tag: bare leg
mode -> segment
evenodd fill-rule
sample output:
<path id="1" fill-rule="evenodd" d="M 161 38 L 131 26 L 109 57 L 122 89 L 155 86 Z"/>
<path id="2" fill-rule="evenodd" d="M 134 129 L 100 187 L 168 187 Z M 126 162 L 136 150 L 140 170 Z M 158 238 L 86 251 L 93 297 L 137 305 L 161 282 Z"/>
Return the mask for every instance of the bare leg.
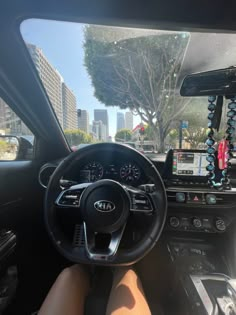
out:
<path id="1" fill-rule="evenodd" d="M 141 282 L 136 273 L 132 269 L 121 268 L 116 271 L 114 276 L 113 283 L 108 303 L 106 315 L 151 315 L 151 313 L 145 297 Z"/>
<path id="2" fill-rule="evenodd" d="M 84 307 L 85 299 L 88 294 L 89 290 L 89 279 L 88 275 L 81 266 L 77 265 L 72 266 L 72 267 L 64 269 L 55 282 L 49 292 L 38 314 L 39 315 L 84 315 Z"/>

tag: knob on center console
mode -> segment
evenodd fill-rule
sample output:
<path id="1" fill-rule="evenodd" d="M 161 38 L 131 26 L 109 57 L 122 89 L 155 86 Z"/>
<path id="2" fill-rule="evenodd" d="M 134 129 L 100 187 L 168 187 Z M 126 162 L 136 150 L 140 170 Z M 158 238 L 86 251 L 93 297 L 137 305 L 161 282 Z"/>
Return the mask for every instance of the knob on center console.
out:
<path id="1" fill-rule="evenodd" d="M 196 217 L 195 216 L 192 220 L 192 225 L 196 228 L 201 228 L 202 226 L 202 220 L 200 218 Z"/>
<path id="2" fill-rule="evenodd" d="M 180 223 L 180 222 L 179 218 L 178 218 L 174 216 L 172 216 L 171 218 L 170 216 L 169 222 L 170 226 L 174 228 L 175 228 L 179 227 Z"/>

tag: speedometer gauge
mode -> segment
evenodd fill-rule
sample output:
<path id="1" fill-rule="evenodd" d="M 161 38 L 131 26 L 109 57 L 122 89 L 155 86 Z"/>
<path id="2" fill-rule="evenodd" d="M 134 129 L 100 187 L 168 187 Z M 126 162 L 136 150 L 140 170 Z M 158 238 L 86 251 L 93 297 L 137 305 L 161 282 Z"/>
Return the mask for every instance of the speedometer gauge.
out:
<path id="1" fill-rule="evenodd" d="M 136 181 L 140 178 L 141 174 L 139 167 L 136 166 L 138 165 L 131 163 L 127 163 L 123 165 L 120 170 L 120 175 L 121 179 L 126 180 L 124 181 L 131 182 Z"/>
<path id="2" fill-rule="evenodd" d="M 85 166 L 82 171 L 81 171 L 84 175 L 84 176 L 88 182 L 93 182 L 98 180 L 102 178 L 103 174 L 103 166 L 99 163 L 95 161 L 91 162 L 86 165 Z M 87 175 L 85 176 L 85 173 Z"/>

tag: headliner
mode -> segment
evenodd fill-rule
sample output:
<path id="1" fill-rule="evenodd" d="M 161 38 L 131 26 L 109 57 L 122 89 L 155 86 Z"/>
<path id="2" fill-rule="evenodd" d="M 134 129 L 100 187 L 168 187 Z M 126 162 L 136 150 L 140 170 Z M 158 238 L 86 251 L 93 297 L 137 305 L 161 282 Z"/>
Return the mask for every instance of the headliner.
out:
<path id="1" fill-rule="evenodd" d="M 230 31 L 236 31 L 235 13 L 236 9 L 236 2 L 233 1 L 229 2 L 218 0 L 213 1 L 197 0 L 167 0 L 163 1 L 157 0 L 98 0 L 43 0 L 39 1 L 25 0 L 9 0 L 0 2 L 0 15 L 4 24 L 4 18 L 9 20 L 9 17 L 20 20 L 29 17 L 36 17 L 68 20 L 87 23 L 111 24 L 116 25 L 165 29 L 184 29 Z"/>

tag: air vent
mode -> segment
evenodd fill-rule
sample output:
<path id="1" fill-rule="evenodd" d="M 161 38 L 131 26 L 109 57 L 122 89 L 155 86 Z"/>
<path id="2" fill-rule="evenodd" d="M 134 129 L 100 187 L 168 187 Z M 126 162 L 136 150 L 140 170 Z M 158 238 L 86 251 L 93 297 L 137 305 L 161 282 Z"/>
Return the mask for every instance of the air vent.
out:
<path id="1" fill-rule="evenodd" d="M 175 202 L 176 200 L 176 192 L 168 191 L 167 192 L 167 198 L 169 202 Z"/>
<path id="2" fill-rule="evenodd" d="M 43 166 L 40 171 L 39 174 L 39 181 L 40 185 L 44 188 L 46 188 L 49 182 L 51 176 L 55 170 L 56 168 L 56 166 L 52 165 L 46 165 L 48 166 Z"/>
<path id="3" fill-rule="evenodd" d="M 77 248 L 80 247 L 84 247 L 85 244 L 84 233 L 83 225 L 76 224 L 75 227 L 74 232 L 73 243 L 73 247 Z"/>
<path id="4" fill-rule="evenodd" d="M 230 205 L 236 203 L 236 199 L 235 195 L 229 193 L 229 194 L 226 193 L 222 194 L 218 194 L 220 193 L 216 194 L 216 197 L 217 205 Z"/>

